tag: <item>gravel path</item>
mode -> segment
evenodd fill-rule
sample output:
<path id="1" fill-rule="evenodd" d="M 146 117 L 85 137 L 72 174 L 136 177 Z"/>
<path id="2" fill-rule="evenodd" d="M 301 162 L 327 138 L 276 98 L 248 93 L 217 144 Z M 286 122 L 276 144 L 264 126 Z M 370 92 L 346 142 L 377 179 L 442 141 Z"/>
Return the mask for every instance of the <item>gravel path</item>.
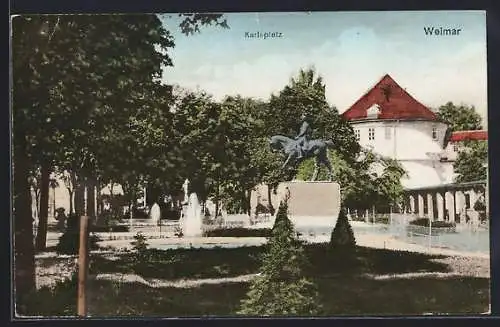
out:
<path id="1" fill-rule="evenodd" d="M 100 274 L 95 277 L 96 280 L 108 280 L 117 281 L 123 283 L 140 283 L 153 288 L 166 288 L 170 287 L 181 288 L 191 288 L 209 284 L 232 283 L 245 282 L 249 281 L 258 275 L 254 274 L 242 275 L 234 277 L 218 278 L 196 279 L 171 280 L 155 279 L 147 279 L 135 274 Z"/>

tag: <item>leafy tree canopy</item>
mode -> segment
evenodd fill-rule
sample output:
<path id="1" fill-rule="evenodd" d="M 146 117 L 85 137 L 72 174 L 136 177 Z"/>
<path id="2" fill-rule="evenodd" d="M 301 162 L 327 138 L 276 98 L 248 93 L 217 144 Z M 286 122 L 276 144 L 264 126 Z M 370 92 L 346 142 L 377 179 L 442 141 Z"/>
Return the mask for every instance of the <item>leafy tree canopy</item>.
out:
<path id="1" fill-rule="evenodd" d="M 458 154 L 458 156 L 453 166 L 456 174 L 455 181 L 459 183 L 464 182 L 483 181 L 487 179 L 488 146 L 487 141 L 481 141 L 468 141 L 463 149 Z"/>
<path id="2" fill-rule="evenodd" d="M 480 115 L 476 111 L 474 106 L 461 105 L 457 105 L 452 102 L 447 102 L 446 104 L 439 107 L 437 113 L 438 117 L 444 122 L 448 124 L 453 131 L 470 130 L 478 130 L 482 129 L 482 119 Z"/>

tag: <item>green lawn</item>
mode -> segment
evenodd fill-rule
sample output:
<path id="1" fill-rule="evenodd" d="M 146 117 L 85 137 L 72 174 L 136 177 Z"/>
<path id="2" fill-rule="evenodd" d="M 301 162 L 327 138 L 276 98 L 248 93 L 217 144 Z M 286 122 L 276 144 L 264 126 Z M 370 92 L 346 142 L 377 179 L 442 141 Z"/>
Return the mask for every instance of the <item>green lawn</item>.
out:
<path id="1" fill-rule="evenodd" d="M 453 278 L 441 280 L 422 278 L 411 280 L 402 280 L 376 281 L 363 278 L 344 276 L 327 278 L 316 278 L 323 306 L 323 315 L 329 316 L 336 315 L 421 315 L 426 313 L 463 314 L 475 314 L 487 311 L 489 300 L 489 280 L 479 278 Z M 107 281 L 95 281 L 92 290 L 89 310 L 92 316 L 125 316 L 129 315 L 152 316 L 232 316 L 238 309 L 239 302 L 245 295 L 249 283 L 228 283 L 217 285 L 205 285 L 189 289 L 169 288 L 154 289 L 140 284 L 123 284 L 118 287 Z"/>
<path id="2" fill-rule="evenodd" d="M 120 260 L 112 260 L 98 256 L 93 258 L 91 272 L 95 274 L 100 273 L 136 273 L 145 278 L 154 278 L 167 279 L 231 277 L 253 273 L 257 273 L 260 265 L 260 256 L 265 249 L 261 246 L 234 248 L 159 250 L 148 250 L 148 259 L 144 262 L 137 262 L 132 252 L 121 255 Z M 448 272 L 449 268 L 445 265 L 431 260 L 440 257 L 400 251 L 400 252 L 357 247 L 356 258 L 350 260 L 330 253 L 326 244 L 306 245 L 306 252 L 310 262 L 306 272 L 313 277 L 335 274 L 361 274 L 365 273 L 378 274 L 416 272 Z"/>
<path id="3" fill-rule="evenodd" d="M 475 314 L 487 311 L 489 303 L 489 278 L 458 276 L 435 278 L 427 276 L 410 279 L 393 279 L 375 280 L 369 276 L 422 272 L 450 272 L 450 266 L 433 260 L 441 257 L 405 252 L 399 252 L 358 247 L 354 258 L 350 260 L 329 252 L 326 244 L 305 246 L 310 263 L 305 272 L 318 286 L 324 315 L 420 315 L 428 313 L 447 314 Z M 145 285 L 101 280 L 92 280 L 89 285 L 89 313 L 93 316 L 227 316 L 234 315 L 249 286 L 247 282 L 225 283 L 187 288 L 152 288 Z M 260 255 L 264 247 L 247 247 L 234 249 L 210 249 L 150 250 L 146 263 L 135 263 L 133 254 L 124 254 L 116 261 L 94 256 L 91 270 L 92 274 L 117 272 L 137 274 L 145 278 L 174 280 L 179 279 L 195 279 L 239 276 L 258 272 Z M 33 313 L 44 314 L 66 313 L 74 311 L 75 302 L 68 299 L 76 299 L 76 290 L 67 283 L 50 299 L 34 301 Z"/>

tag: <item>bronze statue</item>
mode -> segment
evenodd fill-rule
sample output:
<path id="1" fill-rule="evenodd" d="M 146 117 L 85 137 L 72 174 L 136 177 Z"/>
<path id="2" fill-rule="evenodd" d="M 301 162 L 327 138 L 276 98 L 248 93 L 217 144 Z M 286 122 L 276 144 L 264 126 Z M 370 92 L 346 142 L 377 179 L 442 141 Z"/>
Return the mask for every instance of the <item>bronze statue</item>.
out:
<path id="1" fill-rule="evenodd" d="M 299 154 L 297 158 L 299 160 L 303 158 L 304 156 L 304 149 L 306 146 L 308 137 L 311 132 L 311 130 L 310 126 L 305 117 L 304 115 L 302 118 L 302 122 L 299 133 L 295 139 L 297 142 L 297 147 Z"/>
<path id="2" fill-rule="evenodd" d="M 297 165 L 304 160 L 310 158 L 315 157 L 315 169 L 311 179 L 311 181 L 315 181 L 318 175 L 321 165 L 324 165 L 328 169 L 330 182 L 333 178 L 333 173 L 331 164 L 328 158 L 327 151 L 328 147 L 332 147 L 334 145 L 333 141 L 317 139 L 309 140 L 308 135 L 311 130 L 309 123 L 303 117 L 301 127 L 298 135 L 294 139 L 280 135 L 276 135 L 270 138 L 270 146 L 274 149 L 283 151 L 287 158 L 282 167 L 283 170 L 288 165 Z"/>

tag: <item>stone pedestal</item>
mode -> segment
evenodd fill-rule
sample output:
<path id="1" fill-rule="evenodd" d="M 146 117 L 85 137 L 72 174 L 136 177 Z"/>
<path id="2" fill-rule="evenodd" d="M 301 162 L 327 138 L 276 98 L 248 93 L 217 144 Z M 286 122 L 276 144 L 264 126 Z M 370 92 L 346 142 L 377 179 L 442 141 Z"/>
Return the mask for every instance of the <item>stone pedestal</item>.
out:
<path id="1" fill-rule="evenodd" d="M 340 188 L 339 183 L 319 181 L 315 182 L 305 181 L 293 181 L 281 183 L 278 187 L 276 193 L 271 195 L 271 201 L 277 213 L 280 201 L 289 193 L 288 208 L 288 216 L 298 230 L 312 229 L 321 227 L 333 229 L 336 223 L 340 209 L 341 201 Z M 257 205 L 257 197 L 262 198 L 264 194 L 267 205 L 267 191 L 266 187 L 260 187 L 257 192 L 258 196 L 256 195 L 252 202 L 252 206 Z"/>

